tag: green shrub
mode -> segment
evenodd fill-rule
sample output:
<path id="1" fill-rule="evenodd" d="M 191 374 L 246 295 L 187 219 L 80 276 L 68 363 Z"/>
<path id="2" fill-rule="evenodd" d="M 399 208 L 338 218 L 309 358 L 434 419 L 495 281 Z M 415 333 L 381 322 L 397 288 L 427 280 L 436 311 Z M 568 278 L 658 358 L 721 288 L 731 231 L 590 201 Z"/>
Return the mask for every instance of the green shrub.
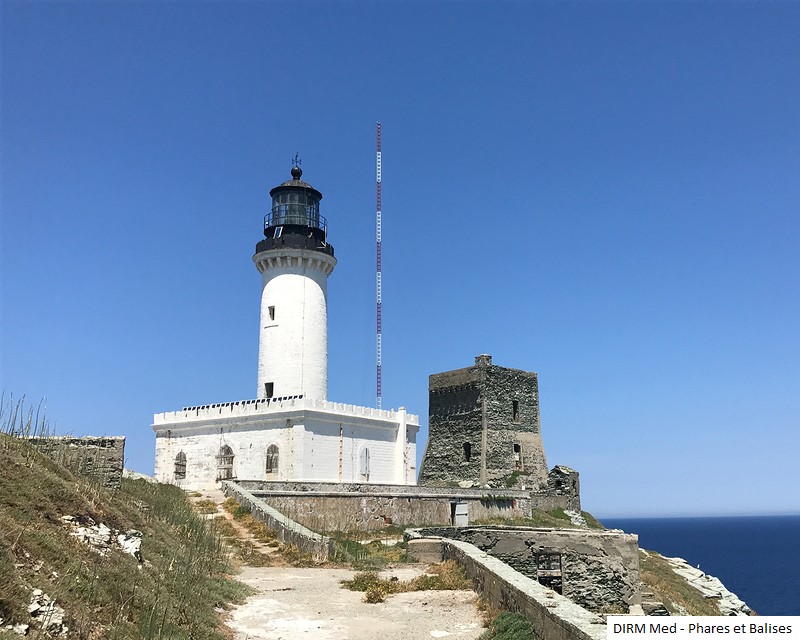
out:
<path id="1" fill-rule="evenodd" d="M 250 508 L 244 505 L 238 505 L 232 512 L 234 519 L 241 519 L 251 515 L 251 511 Z"/>
<path id="2" fill-rule="evenodd" d="M 380 585 L 375 585 L 366 590 L 364 598 L 364 602 L 372 604 L 376 603 L 380 603 L 385 601 L 386 592 L 384 590 Z"/>
<path id="3" fill-rule="evenodd" d="M 480 640 L 534 640 L 535 636 L 531 625 L 525 618 L 518 614 L 507 612 L 503 612 L 492 622 L 490 628 L 480 636 Z"/>

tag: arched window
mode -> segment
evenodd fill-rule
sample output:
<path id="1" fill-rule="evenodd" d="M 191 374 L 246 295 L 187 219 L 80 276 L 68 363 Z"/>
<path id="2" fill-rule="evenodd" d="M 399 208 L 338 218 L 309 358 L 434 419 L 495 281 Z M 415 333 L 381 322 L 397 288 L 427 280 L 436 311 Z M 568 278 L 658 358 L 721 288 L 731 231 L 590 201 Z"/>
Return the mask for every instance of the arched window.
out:
<path id="1" fill-rule="evenodd" d="M 219 449 L 219 453 L 217 456 L 218 480 L 226 480 L 234 478 L 233 470 L 234 454 L 230 446 L 224 445 Z"/>
<path id="2" fill-rule="evenodd" d="M 266 458 L 266 474 L 277 474 L 279 470 L 279 449 L 275 444 L 268 446 Z"/>
<path id="3" fill-rule="evenodd" d="M 178 480 L 186 478 L 186 474 L 187 460 L 186 454 L 181 450 L 177 455 L 175 459 L 174 468 L 174 479 Z"/>
<path id="4" fill-rule="evenodd" d="M 368 481 L 370 473 L 370 454 L 369 449 L 365 447 L 361 451 L 359 458 L 360 478 L 362 480 Z"/>

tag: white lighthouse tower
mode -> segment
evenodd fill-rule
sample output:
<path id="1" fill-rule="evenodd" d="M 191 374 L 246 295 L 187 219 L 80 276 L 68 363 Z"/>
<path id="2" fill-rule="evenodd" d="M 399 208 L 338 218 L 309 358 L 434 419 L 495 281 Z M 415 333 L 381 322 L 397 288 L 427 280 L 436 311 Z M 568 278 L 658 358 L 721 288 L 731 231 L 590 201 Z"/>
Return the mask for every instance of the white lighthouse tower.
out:
<path id="1" fill-rule="evenodd" d="M 257 244 L 253 260 L 262 277 L 257 397 L 263 399 L 298 396 L 318 400 L 327 400 L 327 279 L 336 264 L 333 246 L 327 243 L 327 224 L 320 212 L 321 193 L 301 179 L 302 170 L 295 164 L 291 171 L 292 179 L 271 189 L 272 209 L 264 218 L 264 239 Z"/>
<path id="2" fill-rule="evenodd" d="M 263 238 L 257 243 L 253 260 L 262 277 L 257 387 L 256 398 L 191 406 L 154 415 L 152 427 L 156 435 L 155 477 L 188 489 L 213 488 L 222 480 L 250 480 L 264 482 L 316 482 L 414 485 L 416 481 L 416 442 L 420 419 L 401 407 L 396 411 L 329 401 L 327 397 L 327 280 L 337 262 L 327 236 L 327 222 L 320 214 L 321 193 L 301 179 L 302 173 L 296 162 L 289 180 L 271 189 L 271 211 L 264 217 Z"/>

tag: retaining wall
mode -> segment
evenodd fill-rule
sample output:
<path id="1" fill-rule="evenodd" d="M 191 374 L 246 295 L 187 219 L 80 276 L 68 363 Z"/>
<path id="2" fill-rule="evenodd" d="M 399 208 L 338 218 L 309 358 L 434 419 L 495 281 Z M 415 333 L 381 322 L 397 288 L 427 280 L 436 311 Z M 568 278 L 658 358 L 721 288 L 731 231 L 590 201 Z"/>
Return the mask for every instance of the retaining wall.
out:
<path id="1" fill-rule="evenodd" d="M 359 483 L 281 482 L 253 481 L 242 480 L 236 483 L 287 516 L 317 531 L 343 531 L 379 529 L 390 523 L 404 526 L 417 525 L 451 525 L 452 503 L 465 502 L 469 521 L 499 517 L 504 518 L 526 517 L 531 514 L 532 504 L 529 492 L 518 490 L 439 488 Z"/>
<path id="2" fill-rule="evenodd" d="M 247 490 L 231 481 L 222 481 L 222 492 L 229 497 L 233 497 L 243 506 L 249 508 L 253 517 L 264 522 L 277 533 L 277 537 L 283 544 L 291 544 L 320 561 L 326 560 L 331 554 L 333 547 L 333 541 L 329 538 L 312 531 L 281 513 Z"/>
<path id="3" fill-rule="evenodd" d="M 627 613 L 632 605 L 640 604 L 640 584 L 638 537 L 634 535 L 600 530 L 558 529 L 486 526 L 458 528 L 428 528 L 414 530 L 413 534 L 425 537 L 438 536 L 470 543 L 528 577 L 537 580 L 539 568 L 537 562 L 543 557 L 555 556 L 557 560 L 557 568 L 561 575 L 561 593 L 574 602 L 592 611 L 610 613 Z"/>
<path id="4" fill-rule="evenodd" d="M 532 579 L 513 569 L 498 559 L 491 556 L 469 543 L 448 539 L 443 539 L 443 553 L 445 559 L 452 559 L 462 566 L 480 594 L 498 609 L 519 613 L 532 623 L 536 640 L 606 640 L 606 622 L 598 615 L 590 612 Z"/>

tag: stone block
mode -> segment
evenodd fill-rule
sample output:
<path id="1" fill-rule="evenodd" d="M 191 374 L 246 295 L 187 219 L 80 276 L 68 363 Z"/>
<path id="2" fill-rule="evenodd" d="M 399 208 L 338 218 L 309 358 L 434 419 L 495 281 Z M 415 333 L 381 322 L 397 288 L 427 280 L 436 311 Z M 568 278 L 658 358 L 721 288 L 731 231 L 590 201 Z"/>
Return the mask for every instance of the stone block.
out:
<path id="1" fill-rule="evenodd" d="M 408 541 L 408 545 L 407 554 L 409 562 L 428 563 L 438 563 L 443 561 L 443 544 L 441 539 L 433 538 L 423 538 Z"/>

